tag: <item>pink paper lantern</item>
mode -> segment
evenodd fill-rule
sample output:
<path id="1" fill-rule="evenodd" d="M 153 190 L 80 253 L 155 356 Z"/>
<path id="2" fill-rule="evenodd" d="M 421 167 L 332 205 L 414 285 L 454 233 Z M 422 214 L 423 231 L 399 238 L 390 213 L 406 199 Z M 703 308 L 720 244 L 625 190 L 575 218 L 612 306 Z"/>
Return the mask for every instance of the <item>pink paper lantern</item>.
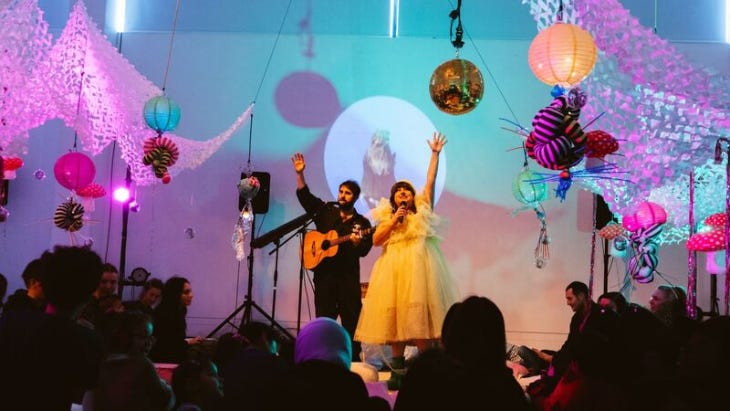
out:
<path id="1" fill-rule="evenodd" d="M 639 227 L 642 228 L 648 228 L 654 225 L 666 223 L 667 217 L 666 211 L 659 204 L 646 201 L 640 204 L 635 214 L 634 214 Z"/>
<path id="2" fill-rule="evenodd" d="M 77 152 L 70 152 L 60 157 L 56 162 L 54 166 L 54 174 L 59 184 L 68 189 L 73 190 L 88 186 L 95 179 L 95 166 L 92 160 L 84 154 Z"/>
<path id="3" fill-rule="evenodd" d="M 631 232 L 637 231 L 636 230 L 640 227 L 634 214 L 627 214 L 622 217 L 622 224 L 625 229 Z"/>

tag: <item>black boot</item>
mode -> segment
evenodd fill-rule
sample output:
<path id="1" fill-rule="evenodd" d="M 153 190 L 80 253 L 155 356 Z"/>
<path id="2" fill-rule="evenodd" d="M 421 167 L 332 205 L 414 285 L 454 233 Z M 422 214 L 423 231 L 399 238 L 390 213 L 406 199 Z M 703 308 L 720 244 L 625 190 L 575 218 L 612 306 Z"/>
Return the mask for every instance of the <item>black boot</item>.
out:
<path id="1" fill-rule="evenodd" d="M 399 356 L 397 357 L 393 357 L 391 363 L 391 374 L 389 379 L 387 383 L 388 390 L 399 390 L 402 380 L 407 371 L 405 367 L 405 360 L 404 356 Z"/>

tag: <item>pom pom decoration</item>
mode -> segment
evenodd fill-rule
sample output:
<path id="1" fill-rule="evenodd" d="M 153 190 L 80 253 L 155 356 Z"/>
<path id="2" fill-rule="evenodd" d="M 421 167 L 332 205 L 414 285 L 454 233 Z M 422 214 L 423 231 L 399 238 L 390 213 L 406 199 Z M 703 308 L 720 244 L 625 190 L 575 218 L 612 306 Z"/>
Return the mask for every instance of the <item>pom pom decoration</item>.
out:
<path id="1" fill-rule="evenodd" d="M 96 183 L 92 183 L 87 186 L 80 189 L 76 190 L 76 194 L 80 197 L 81 204 L 82 204 L 85 210 L 91 212 L 95 210 L 95 199 L 103 197 L 106 193 L 105 189 L 100 185 Z"/>
<path id="2" fill-rule="evenodd" d="M 586 157 L 595 158 L 602 158 L 619 150 L 619 146 L 618 141 L 610 134 L 601 130 L 594 130 L 586 133 L 586 137 L 587 141 L 586 146 Z"/>
<path id="3" fill-rule="evenodd" d="M 77 231 L 83 227 L 83 223 L 84 207 L 80 204 L 73 201 L 73 199 L 70 199 L 58 206 L 54 214 L 54 223 L 57 227 L 70 232 L 74 232 Z"/>
<path id="4" fill-rule="evenodd" d="M 7 180 L 11 180 L 16 178 L 16 170 L 23 166 L 23 162 L 21 158 L 15 157 L 2 158 L 2 162 L 0 162 L 0 173 L 2 173 L 2 178 Z"/>
<path id="5" fill-rule="evenodd" d="M 160 134 L 166 131 L 171 131 L 176 128 L 180 120 L 180 108 L 177 103 L 165 96 L 156 96 L 146 102 L 143 110 L 143 114 L 146 124 L 151 128 Z"/>
<path id="6" fill-rule="evenodd" d="M 64 187 L 70 190 L 75 190 L 88 185 L 93 181 L 96 172 L 94 163 L 89 157 L 84 154 L 77 152 L 70 152 L 58 158 L 54 165 L 54 174 L 58 182 Z"/>
<path id="7" fill-rule="evenodd" d="M 614 223 L 610 223 L 605 226 L 598 231 L 598 235 L 603 238 L 607 240 L 612 240 L 620 236 L 624 235 L 625 231 L 624 227 L 618 224 Z"/>
<path id="8" fill-rule="evenodd" d="M 144 155 L 143 158 L 143 164 L 152 166 L 155 176 L 161 179 L 164 184 L 167 184 L 172 180 L 167 168 L 174 165 L 179 156 L 179 152 L 175 143 L 170 138 L 159 136 L 145 140 L 143 148 Z"/>
<path id="9" fill-rule="evenodd" d="M 260 187 L 260 182 L 255 176 L 252 176 L 241 179 L 237 185 L 240 197 L 246 201 L 250 201 L 252 199 L 258 194 Z"/>

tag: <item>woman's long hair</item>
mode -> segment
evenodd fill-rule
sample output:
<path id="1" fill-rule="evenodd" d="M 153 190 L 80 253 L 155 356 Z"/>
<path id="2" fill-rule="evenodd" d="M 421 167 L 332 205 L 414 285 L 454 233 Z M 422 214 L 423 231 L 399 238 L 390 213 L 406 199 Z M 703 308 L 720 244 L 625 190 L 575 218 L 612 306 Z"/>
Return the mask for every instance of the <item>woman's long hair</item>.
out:
<path id="1" fill-rule="evenodd" d="M 181 298 L 185 284 L 189 282 L 185 277 L 173 276 L 166 281 L 163 287 L 161 295 L 161 301 L 156 310 L 158 313 L 165 314 L 183 313 L 183 317 L 187 312 L 187 307 L 181 303 Z"/>

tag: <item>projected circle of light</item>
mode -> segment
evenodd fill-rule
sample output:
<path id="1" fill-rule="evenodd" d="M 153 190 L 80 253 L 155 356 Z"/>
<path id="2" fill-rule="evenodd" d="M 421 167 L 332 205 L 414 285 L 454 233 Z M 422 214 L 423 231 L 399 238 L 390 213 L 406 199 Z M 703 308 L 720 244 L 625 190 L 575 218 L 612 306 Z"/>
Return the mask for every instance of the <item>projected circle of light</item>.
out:
<path id="1" fill-rule="evenodd" d="M 385 96 L 376 96 L 363 99 L 347 107 L 333 123 L 326 140 L 324 150 L 324 169 L 328 186 L 335 200 L 337 197 L 339 186 L 344 180 L 353 179 L 361 183 L 362 193 L 356 205 L 359 212 L 365 214 L 376 205 L 382 197 L 389 198 L 391 185 L 398 180 L 408 180 L 413 184 L 417 192 L 421 191 L 424 185 L 431 152 L 426 142 L 437 129 L 427 116 L 419 109 L 410 103 L 397 98 Z M 435 187 L 434 204 L 436 204 L 442 192 L 446 176 L 446 148 L 441 154 L 438 174 Z"/>

